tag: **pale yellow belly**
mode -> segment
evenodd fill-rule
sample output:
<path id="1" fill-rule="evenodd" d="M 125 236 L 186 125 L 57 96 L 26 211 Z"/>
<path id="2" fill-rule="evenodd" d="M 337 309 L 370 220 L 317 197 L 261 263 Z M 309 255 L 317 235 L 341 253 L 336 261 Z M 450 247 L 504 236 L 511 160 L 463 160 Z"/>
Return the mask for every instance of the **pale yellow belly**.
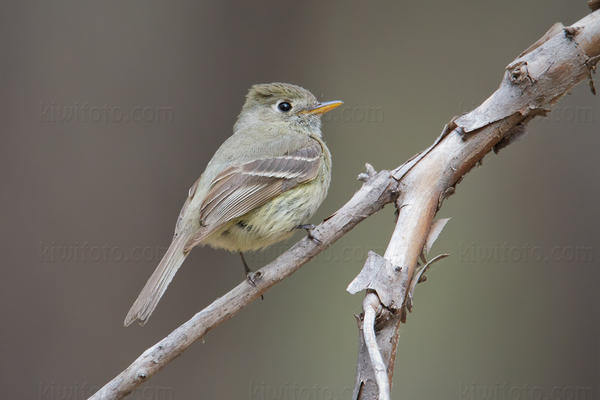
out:
<path id="1" fill-rule="evenodd" d="M 258 250 L 290 237 L 298 226 L 307 223 L 325 198 L 329 184 L 329 175 L 327 170 L 327 175 L 296 187 L 284 193 L 258 208 L 244 215 L 229 222 L 202 241 L 212 247 L 241 252 Z"/>

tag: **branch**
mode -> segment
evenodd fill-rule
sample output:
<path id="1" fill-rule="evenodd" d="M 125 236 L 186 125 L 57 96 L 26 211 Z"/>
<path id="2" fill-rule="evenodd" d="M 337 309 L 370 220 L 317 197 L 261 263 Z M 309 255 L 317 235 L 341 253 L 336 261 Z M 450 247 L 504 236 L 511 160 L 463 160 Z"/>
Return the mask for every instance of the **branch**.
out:
<path id="1" fill-rule="evenodd" d="M 452 194 L 464 175 L 482 160 L 491 150 L 498 151 L 524 132 L 525 125 L 535 116 L 546 115 L 554 104 L 575 85 L 588 78 L 593 92 L 594 88 L 591 74 L 600 57 L 600 11 L 591 14 L 569 27 L 556 24 L 539 40 L 508 65 L 499 88 L 475 110 L 451 121 L 431 147 L 391 173 L 400 183 L 400 194 L 396 201 L 398 219 L 387 249 L 383 257 L 371 252 L 362 271 L 347 288 L 353 293 L 367 289 L 363 315 L 358 316 L 360 339 L 354 399 L 386 399 L 392 381 L 399 327 L 412 307 L 412 292 L 418 282 L 424 280 L 422 274 L 430 263 L 446 255 L 440 255 L 427 263 L 423 254 L 439 234 L 442 228 L 432 228 L 433 219 L 445 198 Z M 376 351 L 384 355 L 388 381 L 381 385 L 378 372 L 380 362 L 375 363 L 366 355 Z M 365 343 L 374 326 L 376 330 L 378 348 L 370 349 Z M 369 317 L 373 309 L 381 309 L 374 323 Z M 426 265 L 417 271 L 420 258 Z M 374 305 L 372 299 L 375 294 L 380 303 Z"/>
<path id="2" fill-rule="evenodd" d="M 397 195 L 398 184 L 389 171 L 383 171 L 373 174 L 372 170 L 363 185 L 343 207 L 312 231 L 312 235 L 319 241 L 304 238 L 267 265 L 255 272 L 253 276 L 255 286 L 250 285 L 246 279 L 226 294 L 216 300 L 166 337 L 145 351 L 128 367 L 93 395 L 90 399 L 121 399 L 165 366 L 213 328 L 232 317 L 278 282 L 289 276 L 367 217 L 383 208 L 385 204 L 393 202 Z"/>
<path id="3" fill-rule="evenodd" d="M 382 400 L 390 400 L 390 383 L 387 372 L 387 368 L 380 352 L 376 337 L 375 328 L 375 323 L 376 317 L 381 311 L 381 305 L 376 294 L 372 293 L 368 293 L 363 301 L 364 317 L 363 333 L 365 346 L 369 355 L 370 363 L 373 369 L 379 391 L 379 398 Z"/>
<path id="4" fill-rule="evenodd" d="M 213 328 L 232 317 L 278 282 L 289 276 L 363 220 L 383 208 L 386 203 L 395 202 L 399 212 L 396 227 L 385 255 L 370 257 L 381 277 L 387 277 L 388 281 L 370 293 L 367 305 L 378 312 L 374 315 L 367 312 L 368 329 L 363 330 L 364 316 L 358 319 L 361 337 L 355 398 L 375 399 L 378 391 L 370 354 L 380 368 L 383 361 L 390 387 L 398 337 L 397 328 L 405 316 L 405 299 L 418 259 L 427 240 L 433 218 L 443 199 L 467 172 L 493 148 L 500 149 L 520 132 L 519 127 L 544 110 L 575 84 L 589 76 L 600 54 L 600 18 L 596 12 L 580 21 L 575 27 L 566 28 L 518 59 L 524 63 L 510 64 L 501 88 L 476 110 L 450 123 L 430 147 L 393 171 L 376 171 L 367 164 L 367 172 L 358 177 L 365 182 L 345 205 L 312 232 L 318 241 L 305 238 L 254 274 L 255 287 L 244 281 L 198 313 L 159 342 L 145 351 L 128 367 L 93 395 L 90 399 L 121 399 L 151 377 Z M 494 97 L 504 86 L 506 90 L 501 96 Z M 374 309 L 372 299 L 382 304 Z M 373 342 L 374 332 L 377 346 Z"/>

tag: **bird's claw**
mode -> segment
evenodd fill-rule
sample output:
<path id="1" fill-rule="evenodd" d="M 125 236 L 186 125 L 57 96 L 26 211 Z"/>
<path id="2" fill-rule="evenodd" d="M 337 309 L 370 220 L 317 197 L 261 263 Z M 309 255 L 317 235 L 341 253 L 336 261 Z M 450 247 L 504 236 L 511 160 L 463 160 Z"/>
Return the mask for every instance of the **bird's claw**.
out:
<path id="1" fill-rule="evenodd" d="M 254 271 L 256 272 L 251 272 L 247 273 L 246 278 L 248 282 L 252 287 L 256 288 L 256 281 L 260 280 L 262 277 L 262 273 L 259 271 Z M 260 296 L 261 300 L 264 300 L 264 296 L 261 294 Z"/>
<path id="2" fill-rule="evenodd" d="M 316 227 L 314 224 L 302 224 L 297 227 L 297 229 L 302 229 L 306 231 L 307 233 L 308 238 L 318 244 L 322 244 L 321 240 L 320 240 L 314 236 L 313 231 Z"/>
<path id="3" fill-rule="evenodd" d="M 260 279 L 262 276 L 261 272 L 259 271 L 255 271 L 257 272 L 248 272 L 246 276 L 247 280 L 251 286 L 256 287 L 256 281 Z"/>

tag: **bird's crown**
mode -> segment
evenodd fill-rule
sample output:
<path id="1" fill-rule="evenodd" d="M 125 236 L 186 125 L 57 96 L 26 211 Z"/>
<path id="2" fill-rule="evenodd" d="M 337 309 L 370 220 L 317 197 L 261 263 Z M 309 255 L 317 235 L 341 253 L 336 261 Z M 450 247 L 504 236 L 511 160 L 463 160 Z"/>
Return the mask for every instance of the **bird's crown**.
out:
<path id="1" fill-rule="evenodd" d="M 272 102 L 274 98 L 277 99 L 285 99 L 289 100 L 304 99 L 308 103 L 316 103 L 317 101 L 315 96 L 307 90 L 299 86 L 293 84 L 277 82 L 271 83 L 255 84 L 250 88 L 246 97 L 246 106 L 257 104 L 255 103 L 263 104 Z"/>

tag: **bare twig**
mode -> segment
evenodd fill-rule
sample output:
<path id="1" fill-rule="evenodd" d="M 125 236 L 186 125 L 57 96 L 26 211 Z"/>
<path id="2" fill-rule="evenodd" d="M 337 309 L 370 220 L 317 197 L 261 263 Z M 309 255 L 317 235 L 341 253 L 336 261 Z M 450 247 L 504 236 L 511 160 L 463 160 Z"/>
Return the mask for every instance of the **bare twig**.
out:
<path id="1" fill-rule="evenodd" d="M 391 383 L 400 322 L 406 317 L 406 297 L 420 256 L 427 241 L 433 219 L 444 198 L 451 194 L 462 177 L 490 151 L 510 142 L 531 118 L 542 114 L 574 85 L 590 76 L 600 53 L 600 15 L 596 12 L 567 28 L 547 37 L 535 47 L 509 65 L 500 88 L 477 109 L 450 122 L 430 147 L 393 171 L 376 171 L 367 165 L 367 173 L 359 176 L 365 183 L 344 206 L 313 231 L 320 243 L 305 238 L 255 274 L 256 287 L 243 282 L 205 308 L 162 340 L 142 353 L 132 364 L 93 395 L 91 399 L 120 399 L 147 380 L 209 331 L 230 318 L 278 282 L 290 275 L 366 218 L 381 209 L 386 203 L 395 202 L 399 212 L 397 223 L 384 256 L 369 255 L 370 269 L 364 271 L 363 277 L 377 279 L 360 279 L 353 285 L 354 290 L 370 289 L 368 308 L 379 311 L 376 315 L 377 330 L 371 332 L 373 314 L 359 317 L 360 342 L 357 375 L 354 398 L 371 399 L 386 395 Z M 382 365 L 387 374 L 387 385 L 381 381 Z M 375 299 L 381 305 L 375 308 L 371 299 Z M 371 346 L 374 332 L 377 346 Z M 369 327 L 365 337 L 364 324 Z M 369 347 L 378 351 L 369 353 Z"/>
<path id="2" fill-rule="evenodd" d="M 364 338 L 364 342 L 368 352 L 371 365 L 374 371 L 375 378 L 379 389 L 379 400 L 390 400 L 390 384 L 387 372 L 387 368 L 380 353 L 375 332 L 375 324 L 376 316 L 381 309 L 381 305 L 375 293 L 368 293 L 363 301 L 364 319 L 363 332 Z"/>
<path id="3" fill-rule="evenodd" d="M 417 284 L 425 281 L 426 277 L 424 274 L 428 269 L 431 265 L 440 260 L 449 256 L 449 254 L 440 254 L 429 261 L 415 271 L 415 274 L 411 281 L 410 286 L 408 290 L 406 302 L 406 309 L 411 313 L 413 303 L 414 293 Z"/>

